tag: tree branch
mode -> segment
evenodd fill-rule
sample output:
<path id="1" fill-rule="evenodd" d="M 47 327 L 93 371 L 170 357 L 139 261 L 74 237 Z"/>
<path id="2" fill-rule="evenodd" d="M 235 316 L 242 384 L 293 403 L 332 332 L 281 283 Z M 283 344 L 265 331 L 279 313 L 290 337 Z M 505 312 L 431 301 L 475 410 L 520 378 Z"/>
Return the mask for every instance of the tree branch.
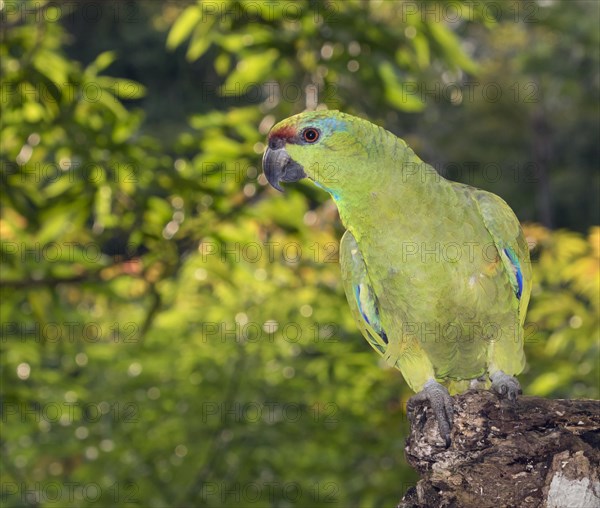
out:
<path id="1" fill-rule="evenodd" d="M 472 390 L 455 397 L 455 419 L 450 447 L 445 449 L 429 406 L 420 406 L 415 412 L 405 450 L 408 462 L 421 474 L 421 480 L 407 491 L 398 508 L 452 507 L 477 508 L 521 507 L 525 508 L 560 507 L 572 506 L 580 508 L 600 506 L 600 400 L 553 400 L 534 397 L 520 397 L 516 403 L 501 401 L 492 392 Z"/>

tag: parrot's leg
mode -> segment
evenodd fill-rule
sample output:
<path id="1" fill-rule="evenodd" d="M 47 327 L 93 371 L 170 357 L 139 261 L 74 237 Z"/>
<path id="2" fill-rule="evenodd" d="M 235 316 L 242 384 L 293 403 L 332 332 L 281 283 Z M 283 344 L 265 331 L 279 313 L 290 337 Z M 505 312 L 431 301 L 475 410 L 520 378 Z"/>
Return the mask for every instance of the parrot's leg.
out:
<path id="1" fill-rule="evenodd" d="M 450 444 L 450 435 L 453 422 L 453 400 L 448 391 L 444 386 L 432 379 L 425 383 L 422 390 L 408 400 L 407 407 L 407 413 L 410 414 L 414 411 L 414 407 L 417 403 L 428 400 L 437 421 L 439 431 L 448 448 Z"/>
<path id="2" fill-rule="evenodd" d="M 499 370 L 489 376 L 492 382 L 491 389 L 497 393 L 501 397 L 505 397 L 512 401 L 516 401 L 517 395 L 522 393 L 520 385 L 518 381 L 515 377 L 505 374 L 503 371 Z"/>

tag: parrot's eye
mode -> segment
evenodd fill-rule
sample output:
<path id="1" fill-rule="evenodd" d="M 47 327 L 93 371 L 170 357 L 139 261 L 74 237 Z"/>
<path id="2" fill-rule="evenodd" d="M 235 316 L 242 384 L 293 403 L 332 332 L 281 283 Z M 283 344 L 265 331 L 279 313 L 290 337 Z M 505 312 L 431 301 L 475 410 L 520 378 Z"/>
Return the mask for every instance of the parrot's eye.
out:
<path id="1" fill-rule="evenodd" d="M 319 132 L 317 129 L 313 128 L 308 128 L 303 131 L 302 136 L 304 140 L 305 141 L 309 143 L 313 143 L 317 141 L 319 137 Z"/>

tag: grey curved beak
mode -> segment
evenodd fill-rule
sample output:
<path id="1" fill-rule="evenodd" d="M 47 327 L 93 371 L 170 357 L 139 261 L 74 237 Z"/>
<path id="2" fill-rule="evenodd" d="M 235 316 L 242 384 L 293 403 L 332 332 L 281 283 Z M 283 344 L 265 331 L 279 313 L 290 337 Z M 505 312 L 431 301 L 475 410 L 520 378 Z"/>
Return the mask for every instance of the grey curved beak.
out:
<path id="1" fill-rule="evenodd" d="M 288 154 L 284 148 L 267 148 L 264 154 L 262 162 L 264 173 L 270 185 L 279 191 L 283 192 L 283 188 L 279 184 L 279 182 L 295 182 L 307 176 L 302 166 L 294 161 Z"/>

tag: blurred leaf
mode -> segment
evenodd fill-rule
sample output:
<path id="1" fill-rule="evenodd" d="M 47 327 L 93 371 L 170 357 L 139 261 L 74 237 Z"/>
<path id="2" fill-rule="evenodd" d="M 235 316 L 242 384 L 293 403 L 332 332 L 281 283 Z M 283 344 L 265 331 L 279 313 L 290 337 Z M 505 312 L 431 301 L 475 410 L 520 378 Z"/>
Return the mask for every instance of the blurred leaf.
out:
<path id="1" fill-rule="evenodd" d="M 389 62 L 382 62 L 379 66 L 379 73 L 385 85 L 385 97 L 387 102 L 400 110 L 412 112 L 420 111 L 424 109 L 425 105 L 415 93 L 412 87 L 412 83 L 402 83 L 396 76 L 394 68 Z"/>
<path id="2" fill-rule="evenodd" d="M 426 38 L 421 34 L 417 33 L 413 39 L 413 42 L 415 49 L 417 59 L 417 63 L 420 68 L 423 69 L 427 68 L 430 63 L 430 57 L 429 44 Z"/>
<path id="3" fill-rule="evenodd" d="M 235 69 L 227 78 L 224 84 L 220 89 L 220 93 L 224 96 L 233 95 L 240 95 L 241 91 L 245 89 L 249 86 L 256 86 L 264 82 L 272 66 L 279 55 L 278 49 L 272 48 L 260 54 L 250 55 L 242 58 L 237 64 Z"/>
<path id="4" fill-rule="evenodd" d="M 210 46 L 212 42 L 211 32 L 210 31 L 213 26 L 215 21 L 215 17 L 211 17 L 196 25 L 186 55 L 187 61 L 193 61 L 199 59 L 206 51 Z"/>
<path id="5" fill-rule="evenodd" d="M 117 56 L 115 51 L 105 51 L 97 56 L 94 61 L 88 68 L 92 73 L 96 74 L 103 71 L 108 67 L 116 60 Z"/>
<path id="6" fill-rule="evenodd" d="M 459 40 L 453 32 L 442 23 L 429 23 L 427 26 L 433 37 L 448 56 L 451 62 L 455 62 L 455 65 L 462 68 L 469 73 L 476 74 L 478 69 L 474 61 L 468 57 L 461 47 Z"/>
<path id="7" fill-rule="evenodd" d="M 195 26 L 202 18 L 202 9 L 197 5 L 190 5 L 184 10 L 177 19 L 171 28 L 168 35 L 166 44 L 168 48 L 172 50 L 181 44 L 191 33 Z"/>

